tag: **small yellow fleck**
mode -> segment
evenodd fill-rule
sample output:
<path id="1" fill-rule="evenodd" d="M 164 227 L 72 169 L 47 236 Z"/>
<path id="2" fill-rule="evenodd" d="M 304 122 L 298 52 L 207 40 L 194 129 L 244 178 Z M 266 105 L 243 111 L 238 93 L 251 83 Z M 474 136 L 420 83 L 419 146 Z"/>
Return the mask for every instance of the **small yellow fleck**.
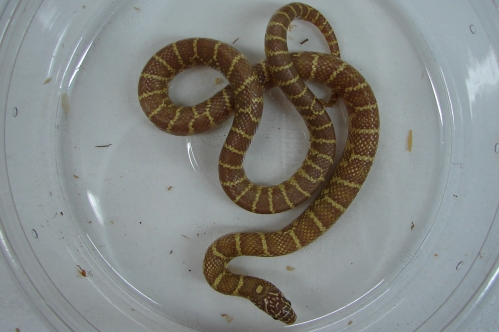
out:
<path id="1" fill-rule="evenodd" d="M 413 137 L 413 133 L 412 129 L 410 130 L 409 131 L 409 132 L 407 140 L 407 149 L 410 153 L 412 151 Z"/>
<path id="2" fill-rule="evenodd" d="M 63 109 L 63 110 L 66 115 L 70 113 L 70 109 L 69 98 L 67 93 L 62 93 L 61 98 L 61 105 Z"/>
<path id="3" fill-rule="evenodd" d="M 296 29 L 297 25 L 291 24 L 288 26 L 288 31 L 291 32 L 295 27 Z"/>
<path id="4" fill-rule="evenodd" d="M 256 289 L 256 293 L 260 294 L 262 292 L 263 288 L 260 284 Z"/>
<path id="5" fill-rule="evenodd" d="M 289 266 L 288 266 L 285 268 L 289 271 L 294 271 L 295 269 L 295 267 Z"/>
<path id="6" fill-rule="evenodd" d="M 215 80 L 215 84 L 218 85 L 223 83 L 223 79 L 217 77 Z"/>
<path id="7" fill-rule="evenodd" d="M 233 321 L 233 318 L 230 316 L 226 314 L 222 314 L 221 316 L 225 318 L 228 324 L 229 323 Z"/>

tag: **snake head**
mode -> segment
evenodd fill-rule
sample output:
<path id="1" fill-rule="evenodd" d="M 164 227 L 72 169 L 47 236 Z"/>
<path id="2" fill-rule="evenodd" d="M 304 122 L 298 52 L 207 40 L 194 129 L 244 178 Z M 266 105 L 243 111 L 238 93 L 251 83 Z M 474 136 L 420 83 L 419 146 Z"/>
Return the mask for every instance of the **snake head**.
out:
<path id="1" fill-rule="evenodd" d="M 256 305 L 256 306 L 276 320 L 279 320 L 286 324 L 291 325 L 296 321 L 297 316 L 291 306 L 291 302 L 284 296 L 280 290 L 273 285 L 265 283 L 257 286 L 255 293 L 248 299 Z"/>

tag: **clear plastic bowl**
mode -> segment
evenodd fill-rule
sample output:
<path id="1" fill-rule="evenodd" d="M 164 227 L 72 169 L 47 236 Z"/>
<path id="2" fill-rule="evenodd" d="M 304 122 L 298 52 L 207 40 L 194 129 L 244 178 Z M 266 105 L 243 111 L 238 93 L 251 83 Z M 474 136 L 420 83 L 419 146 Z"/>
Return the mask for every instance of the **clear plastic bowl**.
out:
<path id="1" fill-rule="evenodd" d="M 186 138 L 169 136 L 155 128 L 142 113 L 137 98 L 137 82 L 143 66 L 156 51 L 175 40 L 191 37 L 211 37 L 234 45 L 254 63 L 263 58 L 264 31 L 272 13 L 287 2 L 245 1 L 31 1 L 10 1 L 1 16 L 0 75 L 0 100 L 4 100 L 0 140 L 0 235 L 2 251 L 23 288 L 51 327 L 60 331 L 139 331 L 143 330 L 190 331 L 361 331 L 456 330 L 493 285 L 499 270 L 499 220 L 497 214 L 499 195 L 499 74 L 497 57 L 499 48 L 499 16 L 495 2 L 474 0 L 414 1 L 309 1 L 329 19 L 338 37 L 343 59 L 357 68 L 374 88 L 381 114 L 380 147 L 372 170 L 358 197 L 333 228 L 307 248 L 291 255 L 274 258 L 240 258 L 233 262 L 231 269 L 270 280 L 283 290 L 298 313 L 298 323 L 289 327 L 272 320 L 245 299 L 220 295 L 203 280 L 202 262 L 207 246 L 221 235 L 234 231 L 275 230 L 284 227 L 306 207 L 271 216 L 254 215 L 235 206 L 224 194 L 218 182 L 217 157 L 230 123 L 203 135 Z M 304 125 L 276 88 L 265 95 L 264 118 L 244 165 L 251 179 L 260 183 L 277 183 L 291 175 L 305 155 L 308 142 Z M 205 68 L 180 74 L 172 88 L 177 103 L 199 102 L 220 88 L 220 74 Z M 289 49 L 327 51 L 319 33 L 311 25 L 296 21 L 289 38 Z M 330 110 L 340 142 L 340 153 L 346 137 L 346 111 L 341 104 Z M 320 97 L 328 93 L 321 87 L 312 86 Z M 409 132 L 413 136 L 410 150 L 408 144 Z"/>

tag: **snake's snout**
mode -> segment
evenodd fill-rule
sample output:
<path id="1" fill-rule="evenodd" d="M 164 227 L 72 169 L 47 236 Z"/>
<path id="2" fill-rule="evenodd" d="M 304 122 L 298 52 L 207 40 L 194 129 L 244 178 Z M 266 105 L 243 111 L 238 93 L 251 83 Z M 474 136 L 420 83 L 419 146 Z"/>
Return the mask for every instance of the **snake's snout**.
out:
<path id="1" fill-rule="evenodd" d="M 283 295 L 281 291 L 274 286 L 270 284 L 262 287 L 263 288 L 258 287 L 260 291 L 257 296 L 252 296 L 250 299 L 255 305 L 266 313 L 274 319 L 279 320 L 286 324 L 291 325 L 296 321 L 297 317 L 294 311 L 291 306 L 291 302 Z"/>
<path id="2" fill-rule="evenodd" d="M 280 313 L 281 313 L 278 318 L 274 318 L 283 322 L 284 323 L 289 325 L 294 324 L 297 318 L 296 314 L 292 308 L 291 305 L 290 301 L 289 304 L 281 309 Z"/>

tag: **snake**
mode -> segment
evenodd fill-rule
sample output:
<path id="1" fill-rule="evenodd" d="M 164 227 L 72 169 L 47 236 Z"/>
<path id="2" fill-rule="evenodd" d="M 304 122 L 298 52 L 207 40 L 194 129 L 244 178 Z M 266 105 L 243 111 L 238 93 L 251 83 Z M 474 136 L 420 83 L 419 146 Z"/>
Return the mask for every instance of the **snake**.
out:
<path id="1" fill-rule="evenodd" d="M 139 81 L 139 102 L 145 114 L 159 129 L 174 135 L 185 136 L 207 131 L 222 123 L 234 114 L 232 125 L 221 151 L 219 161 L 219 176 L 222 187 L 230 199 L 243 208 L 256 213 L 278 213 L 297 206 L 321 189 L 318 195 L 299 217 L 281 230 L 270 232 L 241 232 L 227 234 L 217 239 L 207 248 L 203 263 L 203 272 L 206 280 L 213 289 L 223 294 L 246 298 L 271 317 L 286 324 L 295 324 L 297 316 L 290 302 L 274 284 L 260 278 L 232 273 L 228 267 L 231 260 L 240 256 L 274 257 L 290 254 L 312 243 L 334 225 L 358 194 L 373 164 L 378 144 L 380 124 L 377 100 L 369 84 L 355 68 L 339 58 L 339 49 L 333 30 L 323 15 L 311 6 L 301 3 L 290 3 L 275 12 L 268 24 L 265 37 L 265 59 L 254 66 L 232 45 L 208 38 L 189 38 L 172 43 L 154 54 L 142 71 Z M 304 161 L 298 170 L 287 180 L 276 186 L 262 186 L 252 183 L 244 173 L 243 160 L 261 120 L 263 108 L 263 92 L 275 86 L 279 87 L 293 104 L 305 122 L 310 136 L 310 146 Z M 219 71 L 229 82 L 228 86 L 204 102 L 193 106 L 179 106 L 174 104 L 168 94 L 169 84 L 179 72 L 196 66 L 207 66 Z M 315 25 L 325 37 L 331 53 L 306 52 L 290 53 L 287 46 L 287 33 L 291 22 L 296 19 L 305 20 Z M 335 103 L 339 97 L 345 104 L 349 119 L 347 142 L 338 165 L 332 168 L 336 142 L 333 125 L 325 109 Z M 318 82 L 330 88 L 332 97 L 328 103 L 319 100 L 306 86 L 305 81 Z"/>

